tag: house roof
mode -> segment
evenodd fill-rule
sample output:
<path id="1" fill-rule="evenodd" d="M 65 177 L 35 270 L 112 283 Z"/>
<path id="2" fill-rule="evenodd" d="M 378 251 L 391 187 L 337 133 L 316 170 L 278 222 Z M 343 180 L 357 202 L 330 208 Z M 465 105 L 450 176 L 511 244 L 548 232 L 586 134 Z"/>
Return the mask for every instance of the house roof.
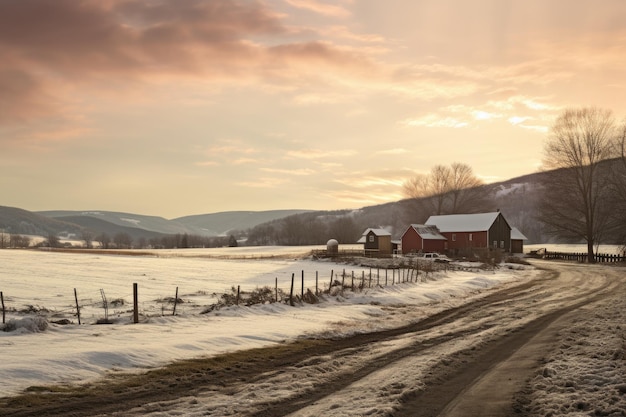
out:
<path id="1" fill-rule="evenodd" d="M 501 212 L 492 212 L 490 213 L 464 214 L 444 215 L 430 216 L 425 224 L 437 226 L 440 232 L 475 232 L 488 231 L 500 213 Z"/>
<path id="2" fill-rule="evenodd" d="M 362 235 L 364 236 L 369 234 L 371 232 L 375 234 L 377 236 L 391 236 L 391 233 L 388 231 L 384 229 L 380 228 L 369 228 L 365 230 Z"/>
<path id="3" fill-rule="evenodd" d="M 362 237 L 358 239 L 359 240 L 355 243 L 366 243 L 366 237 L 370 232 L 376 235 L 377 236 L 391 236 L 391 233 L 384 229 L 380 228 L 368 228 L 363 232 Z"/>
<path id="4" fill-rule="evenodd" d="M 411 224 L 410 228 L 413 228 L 420 237 L 425 240 L 447 240 L 447 238 L 440 234 L 436 226 L 432 225 L 416 224 Z"/>
<path id="5" fill-rule="evenodd" d="M 526 236 L 521 233 L 517 228 L 513 227 L 511 230 L 511 239 L 514 240 L 528 240 Z"/>

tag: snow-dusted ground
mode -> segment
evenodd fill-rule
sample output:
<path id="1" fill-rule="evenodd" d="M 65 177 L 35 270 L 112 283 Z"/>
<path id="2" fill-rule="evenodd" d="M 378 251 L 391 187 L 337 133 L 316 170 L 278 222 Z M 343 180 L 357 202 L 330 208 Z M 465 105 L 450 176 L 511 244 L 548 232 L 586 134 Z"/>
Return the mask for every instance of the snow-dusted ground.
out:
<path id="1" fill-rule="evenodd" d="M 0 251 L 0 289 L 3 293 L 9 321 L 19 328 L 14 332 L 0 332 L 2 396 L 13 395 L 30 386 L 88 381 L 116 372 L 139 371 L 163 365 L 174 360 L 269 345 L 309 334 L 332 334 L 394 327 L 467 302 L 495 289 L 533 279 L 540 272 L 534 268 L 473 272 L 439 272 L 422 281 L 369 289 L 326 300 L 320 304 L 291 307 L 283 303 L 224 308 L 207 314 L 199 314 L 220 294 L 239 284 L 244 291 L 279 282 L 279 287 L 288 291 L 292 274 L 296 277 L 296 294 L 304 270 L 306 287 L 314 289 L 316 272 L 322 288 L 330 279 L 331 269 L 335 275 L 345 268 L 349 276 L 369 276 L 371 269 L 299 259 L 293 248 L 233 248 L 226 250 L 179 251 L 162 252 L 159 257 L 111 256 L 25 251 Z M 578 329 L 572 329 L 572 341 L 563 345 L 547 359 L 546 366 L 534 379 L 528 407 L 540 415 L 590 415 L 589 407 L 614 408 L 616 415 L 626 415 L 624 392 L 624 357 L 613 357 L 624 353 L 624 298 L 614 297 L 605 310 L 588 307 L 590 313 Z M 418 359 L 408 358 L 369 376 L 322 403 L 313 405 L 293 415 L 385 415 L 406 388 L 420 386 L 428 367 L 445 356 L 476 344 L 491 334 L 488 325 L 485 331 L 438 345 Z M 235 395 L 182 398 L 173 403 L 148 405 L 135 411 L 137 415 L 233 415 L 232 403 L 252 403 L 265 395 L 276 398 L 307 387 L 298 385 L 297 369 L 263 381 L 262 386 L 250 386 Z M 380 343 L 366 354 L 346 357 L 320 365 L 320 378 L 343 372 L 421 338 L 419 333 Z M 109 316 L 116 319 L 113 325 L 92 325 L 103 313 L 100 289 L 104 290 L 108 300 L 123 299 L 125 304 L 110 309 Z M 44 331 L 31 326 L 35 314 L 44 315 L 50 320 L 71 317 L 75 324 L 63 326 L 51 323 Z M 138 283 L 142 321 L 138 324 L 131 324 L 132 285 Z M 177 305 L 177 316 L 172 316 L 171 305 L 160 301 L 173 296 L 176 286 L 184 303 Z M 75 313 L 73 288 L 77 289 L 84 325 L 77 326 Z M 525 321 L 540 313 L 536 301 L 529 297 L 529 306 Z M 235 257 L 239 251 L 265 259 L 226 260 L 219 257 Z M 504 312 L 496 320 L 521 319 L 518 311 Z M 453 326 L 480 326 L 484 324 L 468 316 L 466 323 Z M 378 394 L 382 380 L 386 397 L 384 402 Z M 602 381 L 590 377 L 596 373 L 602 365 Z M 581 392 L 587 392 L 589 400 L 579 400 Z M 268 257 L 278 253 L 285 255 L 284 259 Z M 560 302 L 559 297 L 547 304 Z M 441 332 L 457 330 L 441 328 Z"/>
<path id="2" fill-rule="evenodd" d="M 531 380 L 528 387 L 531 393 L 526 400 L 525 408 L 532 416 L 602 416 L 621 417 L 626 416 L 626 298 L 622 290 L 599 302 L 583 307 L 574 324 L 560 332 L 558 348 L 544 359 L 544 365 Z M 622 287 L 626 284 L 626 271 L 621 267 L 619 273 L 623 276 Z"/>
<path id="3" fill-rule="evenodd" d="M 371 269 L 303 259 L 222 260 L 205 256 L 234 256 L 238 253 L 259 255 L 294 253 L 292 248 L 240 248 L 236 250 L 169 251 L 160 253 L 159 257 L 133 256 L 114 256 L 14 250 L 0 251 L 0 286 L 7 311 L 6 322 L 19 327 L 16 331 L 0 333 L 2 395 L 12 395 L 32 385 L 84 381 L 103 376 L 106 372 L 154 367 L 178 359 L 262 346 L 307 334 L 326 331 L 334 322 L 371 321 L 373 327 L 394 324 L 392 320 L 385 320 L 384 306 L 402 304 L 433 305 L 439 310 L 453 297 L 465 297 L 479 290 L 519 280 L 520 276 L 511 270 L 481 273 L 449 273 L 427 283 L 394 285 L 343 296 L 321 304 L 292 307 L 282 303 L 224 308 L 208 314 L 200 314 L 209 305 L 215 303 L 219 295 L 238 285 L 245 291 L 268 285 L 273 287 L 278 276 L 279 287 L 289 293 L 292 273 L 296 277 L 295 292 L 300 293 L 302 274 L 305 270 L 305 288 L 315 288 L 316 271 L 320 287 L 328 286 L 331 274 L 346 272 L 351 283 L 352 271 L 359 281 L 365 273 L 368 280 Z M 50 322 L 70 317 L 74 325 L 49 324 L 45 331 L 38 331 L 32 317 L 45 316 Z M 132 324 L 133 283 L 138 283 L 141 324 Z M 116 322 L 112 325 L 93 325 L 105 316 L 100 289 L 110 303 L 108 317 Z M 184 303 L 177 305 L 176 316 L 172 316 L 173 304 L 160 301 L 175 296 L 176 286 Z M 74 289 L 78 292 L 82 326 L 77 325 Z M 114 300 L 124 300 L 124 305 L 111 306 Z M 387 279 L 391 285 L 391 271 Z"/>
<path id="4" fill-rule="evenodd" d="M 524 250 L 526 254 L 533 250 L 544 249 L 555 252 L 576 253 L 587 253 L 587 248 L 586 244 L 533 244 L 531 245 L 524 245 Z M 599 254 L 621 254 L 624 252 L 624 248 L 619 245 L 596 245 L 595 252 Z"/>

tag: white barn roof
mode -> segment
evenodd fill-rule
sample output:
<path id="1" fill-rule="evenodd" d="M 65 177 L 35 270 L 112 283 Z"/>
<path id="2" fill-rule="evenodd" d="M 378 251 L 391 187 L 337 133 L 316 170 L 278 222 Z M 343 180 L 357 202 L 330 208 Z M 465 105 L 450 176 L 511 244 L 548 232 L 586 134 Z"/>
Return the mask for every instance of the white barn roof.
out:
<path id="1" fill-rule="evenodd" d="M 501 212 L 492 212 L 490 213 L 466 214 L 442 215 L 430 216 L 425 224 L 437 226 L 440 232 L 480 232 L 489 230 L 500 213 Z"/>

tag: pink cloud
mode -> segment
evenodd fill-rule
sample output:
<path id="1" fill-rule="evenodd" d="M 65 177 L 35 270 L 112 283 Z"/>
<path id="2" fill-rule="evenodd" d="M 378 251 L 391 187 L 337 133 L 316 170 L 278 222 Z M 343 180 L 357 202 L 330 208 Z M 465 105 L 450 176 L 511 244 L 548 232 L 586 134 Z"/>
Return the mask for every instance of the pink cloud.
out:
<path id="1" fill-rule="evenodd" d="M 22 0 L 0 2 L 0 94 L 0 109 L 6 110 L 0 118 L 0 124 L 15 123 L 54 114 L 56 106 L 52 103 L 68 100 L 72 93 L 66 88 L 99 90 L 104 85 L 131 83 L 135 81 L 173 77 L 202 77 L 203 81 L 227 79 L 236 82 L 265 79 L 280 83 L 311 71 L 310 63 L 328 66 L 337 70 L 367 68 L 367 60 L 361 53 L 329 43 L 314 41 L 293 42 L 290 37 L 294 32 L 283 23 L 284 16 L 258 1 L 217 0 L 159 1 L 133 0 L 81 1 L 77 0 Z M 277 62 L 288 67 L 278 71 Z M 271 40 L 271 44 L 264 44 L 261 39 Z"/>
<path id="2" fill-rule="evenodd" d="M 246 38 L 257 35 L 279 34 L 285 31 L 277 15 L 259 3 L 240 3 L 222 0 L 177 2 L 172 0 L 157 3 L 137 0 L 116 1 L 107 3 L 69 0 L 57 0 L 50 2 L 43 0 L 22 0 L 18 2 L 4 2 L 0 4 L 0 51 L 10 54 L 11 60 L 2 65 L 35 64 L 71 72 L 113 72 L 135 70 L 165 70 L 190 67 L 193 62 L 201 60 L 202 54 L 198 54 L 198 50 L 211 51 L 234 49 L 238 52 L 249 48 Z"/>
<path id="3" fill-rule="evenodd" d="M 339 5 L 326 3 L 320 1 L 312 0 L 284 0 L 289 4 L 294 7 L 308 10 L 322 15 L 334 17 L 346 17 L 350 15 L 350 12 L 345 8 Z"/>
<path id="4" fill-rule="evenodd" d="M 33 116 L 40 116 L 54 112 L 54 106 L 49 95 L 40 81 L 26 72 L 12 69 L 4 69 L 0 66 L 0 125 L 25 122 Z"/>

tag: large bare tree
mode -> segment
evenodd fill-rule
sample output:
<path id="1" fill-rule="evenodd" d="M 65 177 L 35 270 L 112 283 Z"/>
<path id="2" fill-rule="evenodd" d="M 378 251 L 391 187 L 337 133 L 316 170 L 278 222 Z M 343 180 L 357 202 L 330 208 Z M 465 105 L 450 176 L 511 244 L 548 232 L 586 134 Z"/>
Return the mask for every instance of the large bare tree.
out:
<path id="1" fill-rule="evenodd" d="M 485 190 L 483 187 L 483 181 L 476 176 L 470 166 L 466 164 L 456 162 L 451 165 L 450 185 L 449 189 L 450 209 L 450 214 L 463 213 L 470 213 L 482 209 L 486 204 L 486 199 Z"/>
<path id="2" fill-rule="evenodd" d="M 418 204 L 418 211 L 423 218 L 432 215 L 468 213 L 476 212 L 484 209 L 485 203 L 484 191 L 482 187 L 483 183 L 479 178 L 475 176 L 471 167 L 466 164 L 455 162 L 451 166 L 437 165 L 432 168 L 429 174 L 418 174 L 403 183 L 403 192 L 406 197 L 415 200 Z"/>
<path id="3" fill-rule="evenodd" d="M 544 148 L 544 169 L 556 170 L 543 185 L 543 194 L 539 207 L 540 220 L 547 226 L 547 231 L 554 236 L 571 240 L 584 240 L 587 244 L 588 263 L 594 262 L 594 246 L 610 228 L 611 210 L 606 186 L 608 179 L 607 172 L 601 168 L 600 163 L 615 156 L 616 123 L 611 111 L 592 107 L 567 109 L 555 120 Z"/>

